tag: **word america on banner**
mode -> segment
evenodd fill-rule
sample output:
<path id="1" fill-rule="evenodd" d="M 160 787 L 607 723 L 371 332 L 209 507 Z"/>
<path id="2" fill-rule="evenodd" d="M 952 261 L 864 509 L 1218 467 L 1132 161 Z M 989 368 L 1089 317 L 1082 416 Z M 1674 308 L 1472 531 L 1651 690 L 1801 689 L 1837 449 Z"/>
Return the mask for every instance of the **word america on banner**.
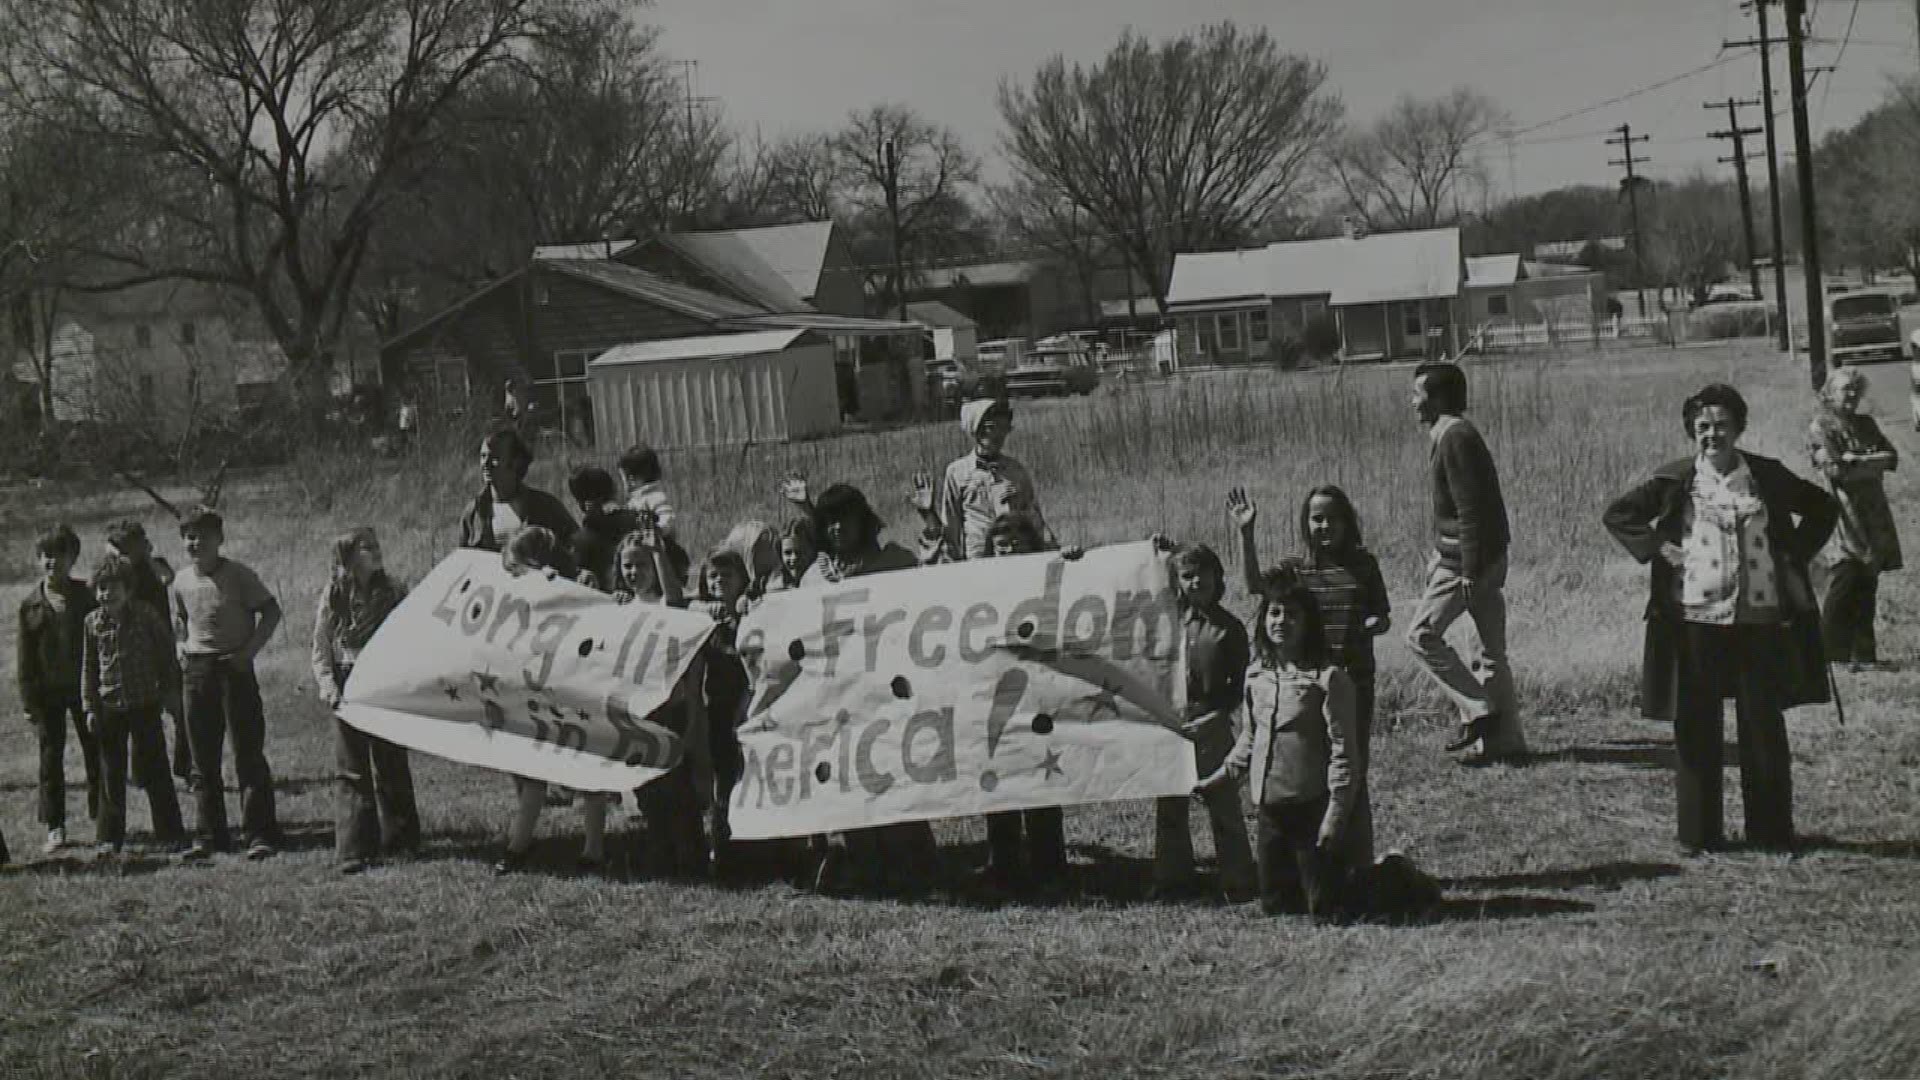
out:
<path id="1" fill-rule="evenodd" d="M 769 838 L 1016 809 L 1189 794 L 1196 781 L 1192 746 L 1177 732 L 1185 697 L 1185 642 L 1168 560 L 1149 543 L 1098 548 L 1073 561 L 1052 553 L 950 564 L 868 576 L 769 596 L 742 623 L 739 649 L 754 678 L 754 695 L 739 735 L 746 769 L 733 794 L 729 821 L 738 839 Z"/>
<path id="2" fill-rule="evenodd" d="M 435 756 L 588 791 L 629 791 L 663 774 L 681 760 L 696 710 L 690 707 L 690 670 L 714 626 L 711 618 L 646 602 L 618 605 L 610 597 L 571 582 L 538 574 L 510 575 L 495 554 L 461 549 L 448 557 L 411 591 L 363 649 L 343 694 L 342 719 L 368 733 Z"/>

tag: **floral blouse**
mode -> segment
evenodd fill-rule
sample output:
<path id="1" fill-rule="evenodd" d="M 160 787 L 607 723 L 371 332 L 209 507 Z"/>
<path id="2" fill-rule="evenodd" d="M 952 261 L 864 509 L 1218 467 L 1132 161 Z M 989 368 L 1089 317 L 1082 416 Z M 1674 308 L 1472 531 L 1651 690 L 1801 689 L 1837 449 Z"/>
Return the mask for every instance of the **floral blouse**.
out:
<path id="1" fill-rule="evenodd" d="M 1689 622 L 1722 625 L 1776 622 L 1780 617 L 1780 601 L 1775 564 L 1767 536 L 1768 511 L 1756 495 L 1752 473 L 1743 457 L 1732 471 L 1720 475 L 1703 459 L 1697 467 L 1683 523 L 1684 569 L 1677 577 L 1678 598 Z"/>

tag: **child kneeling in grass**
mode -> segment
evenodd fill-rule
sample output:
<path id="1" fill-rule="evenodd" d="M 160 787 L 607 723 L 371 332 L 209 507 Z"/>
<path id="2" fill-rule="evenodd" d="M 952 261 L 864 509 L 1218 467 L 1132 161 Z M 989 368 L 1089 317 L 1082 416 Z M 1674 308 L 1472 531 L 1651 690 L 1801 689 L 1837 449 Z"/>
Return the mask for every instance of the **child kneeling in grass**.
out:
<path id="1" fill-rule="evenodd" d="M 1239 736 L 1225 763 L 1196 787 L 1202 796 L 1246 778 L 1258 808 L 1256 856 L 1262 907 L 1270 914 L 1301 913 L 1323 921 L 1339 914 L 1343 865 L 1341 847 L 1352 812 L 1354 789 L 1348 748 L 1354 739 L 1354 692 L 1349 675 L 1331 659 L 1313 593 L 1294 572 L 1284 569 L 1263 575 L 1253 635 L 1253 661 L 1247 673 Z"/>

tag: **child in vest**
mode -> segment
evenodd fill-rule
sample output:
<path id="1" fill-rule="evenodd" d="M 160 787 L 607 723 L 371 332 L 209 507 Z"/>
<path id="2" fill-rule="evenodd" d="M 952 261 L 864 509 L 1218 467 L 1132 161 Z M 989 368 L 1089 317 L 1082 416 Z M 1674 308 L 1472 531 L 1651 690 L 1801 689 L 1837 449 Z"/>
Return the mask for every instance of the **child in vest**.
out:
<path id="1" fill-rule="evenodd" d="M 382 854 L 395 855 L 412 852 L 420 843 L 420 825 L 407 749 L 354 727 L 336 714 L 334 720 L 335 751 L 339 790 L 336 800 L 335 837 L 337 868 L 343 873 L 357 873 Z M 360 526 L 334 539 L 332 579 L 318 601 L 312 637 L 311 666 L 322 703 L 335 710 L 361 651 L 407 592 L 387 574 L 375 530 Z"/>
<path id="2" fill-rule="evenodd" d="M 1349 750 L 1353 772 L 1354 810 L 1347 832 L 1346 865 L 1354 869 L 1373 866 L 1373 827 L 1368 782 L 1371 730 L 1374 716 L 1376 664 L 1373 640 L 1391 629 L 1391 607 L 1377 559 L 1365 548 L 1358 514 L 1347 494 L 1336 485 L 1322 485 L 1310 491 L 1300 506 L 1298 529 L 1302 555 L 1287 557 L 1279 565 L 1292 570 L 1315 597 L 1333 662 L 1345 668 L 1355 688 L 1355 739 Z M 1260 574 L 1254 537 L 1258 508 L 1243 488 L 1233 488 L 1228 495 L 1229 512 L 1238 528 L 1242 566 L 1250 592 L 1258 593 Z"/>
<path id="3" fill-rule="evenodd" d="M 107 537 L 108 545 L 134 565 L 133 597 L 171 620 L 170 589 L 176 573 L 164 558 L 153 555 L 151 543 L 141 522 L 125 518 L 109 527 Z M 176 701 L 167 703 L 172 722 L 171 766 L 173 777 L 190 791 L 194 789 L 191 745 L 182 702 Z"/>
<path id="4" fill-rule="evenodd" d="M 87 804 L 90 817 L 99 820 L 101 781 L 96 741 L 83 710 L 81 688 L 84 624 L 95 603 L 91 590 L 70 575 L 80 550 L 79 538 L 62 523 L 40 534 L 34 548 L 43 576 L 19 605 L 16 674 L 22 706 L 38 743 L 38 811 L 47 833 L 43 850 L 50 855 L 66 844 L 65 748 L 67 728 L 71 722 L 82 756 L 87 785 Z"/>
<path id="5" fill-rule="evenodd" d="M 510 824 L 504 852 L 494 866 L 495 874 L 505 875 L 522 869 L 529 854 L 540 814 L 548 802 L 549 786 L 546 782 L 515 775 L 514 780 L 517 802 L 516 809 Z M 509 537 L 501 549 L 502 566 L 510 575 L 543 574 L 551 578 L 559 576 L 554 564 L 559 542 L 552 531 L 540 526 L 524 526 Z M 598 870 L 605 862 L 605 825 L 609 797 L 603 793 L 584 793 L 582 797 L 583 845 L 577 864 L 581 870 Z"/>
<path id="6" fill-rule="evenodd" d="M 180 676 L 173 635 L 164 615 L 133 597 L 134 567 L 126 558 L 110 552 L 99 563 L 92 582 L 97 607 L 85 621 L 82 695 L 89 722 L 96 734 L 103 777 L 97 839 L 103 855 L 119 856 L 126 837 L 126 794 L 129 762 L 141 788 L 146 792 L 155 840 L 176 852 L 186 848 L 185 828 L 168 764 L 160 711 L 180 695 Z"/>
<path id="7" fill-rule="evenodd" d="M 250 860 L 273 856 L 279 836 L 271 770 L 264 749 L 266 729 L 260 690 L 252 662 L 281 622 L 281 606 L 251 569 L 222 555 L 224 523 L 217 511 L 201 506 L 182 519 L 180 530 L 191 563 L 177 573 L 171 587 L 173 616 L 184 662 L 185 707 L 195 771 L 202 780 L 197 794 L 197 854 L 231 850 L 222 779 L 224 743 L 231 736 L 242 809 L 242 828 Z"/>
<path id="8" fill-rule="evenodd" d="M 960 423 L 974 443 L 973 451 L 951 462 L 944 473 L 935 510 L 941 530 L 942 555 L 949 562 L 988 555 L 988 531 L 998 518 L 1012 511 L 1028 516 L 1043 549 L 1054 547 L 1030 473 L 1023 464 L 1003 451 L 1013 427 L 1012 407 L 1004 399 L 983 399 L 963 403 Z"/>
<path id="9" fill-rule="evenodd" d="M 1263 575 L 1253 637 L 1254 660 L 1248 670 L 1238 739 L 1224 763 L 1196 787 L 1202 796 L 1246 779 L 1258 809 L 1256 856 L 1262 907 L 1268 914 L 1303 913 L 1322 921 L 1339 914 L 1343 835 L 1350 822 L 1354 789 L 1349 751 L 1354 728 L 1352 683 L 1343 669 L 1332 663 L 1313 594 L 1294 572 L 1279 569 Z"/>
<path id="10" fill-rule="evenodd" d="M 1235 743 L 1233 715 L 1243 702 L 1246 676 L 1252 659 L 1245 625 L 1223 607 L 1224 569 L 1218 555 L 1205 544 L 1176 548 L 1172 562 L 1186 644 L 1187 706 L 1182 732 L 1193 744 L 1198 774 L 1208 776 L 1222 765 Z M 1220 876 L 1220 890 L 1230 901 L 1246 897 L 1253 885 L 1253 860 L 1238 788 L 1223 784 L 1205 793 Z M 1156 835 L 1153 890 L 1156 897 L 1177 899 L 1194 891 L 1194 858 L 1189 820 L 1190 797 L 1171 797 L 1155 800 Z"/>

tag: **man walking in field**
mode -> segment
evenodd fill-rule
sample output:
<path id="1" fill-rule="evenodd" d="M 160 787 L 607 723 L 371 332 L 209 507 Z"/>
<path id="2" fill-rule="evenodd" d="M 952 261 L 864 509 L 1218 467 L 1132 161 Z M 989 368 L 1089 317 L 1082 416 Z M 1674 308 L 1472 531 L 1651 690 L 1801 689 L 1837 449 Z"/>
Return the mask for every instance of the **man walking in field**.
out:
<path id="1" fill-rule="evenodd" d="M 1429 428 L 1433 517 L 1435 548 L 1429 559 L 1425 589 L 1407 635 L 1408 645 L 1457 708 L 1461 723 L 1447 751 L 1479 749 L 1467 762 L 1475 765 L 1520 756 L 1526 752 L 1507 649 L 1504 586 L 1508 568 L 1509 525 L 1497 470 L 1482 435 L 1464 416 L 1469 392 L 1464 371 L 1451 361 L 1428 361 L 1415 368 L 1412 404 L 1421 422 Z M 1445 639 L 1447 629 L 1463 614 L 1471 616 L 1480 643 L 1478 660 L 1471 668 Z"/>

